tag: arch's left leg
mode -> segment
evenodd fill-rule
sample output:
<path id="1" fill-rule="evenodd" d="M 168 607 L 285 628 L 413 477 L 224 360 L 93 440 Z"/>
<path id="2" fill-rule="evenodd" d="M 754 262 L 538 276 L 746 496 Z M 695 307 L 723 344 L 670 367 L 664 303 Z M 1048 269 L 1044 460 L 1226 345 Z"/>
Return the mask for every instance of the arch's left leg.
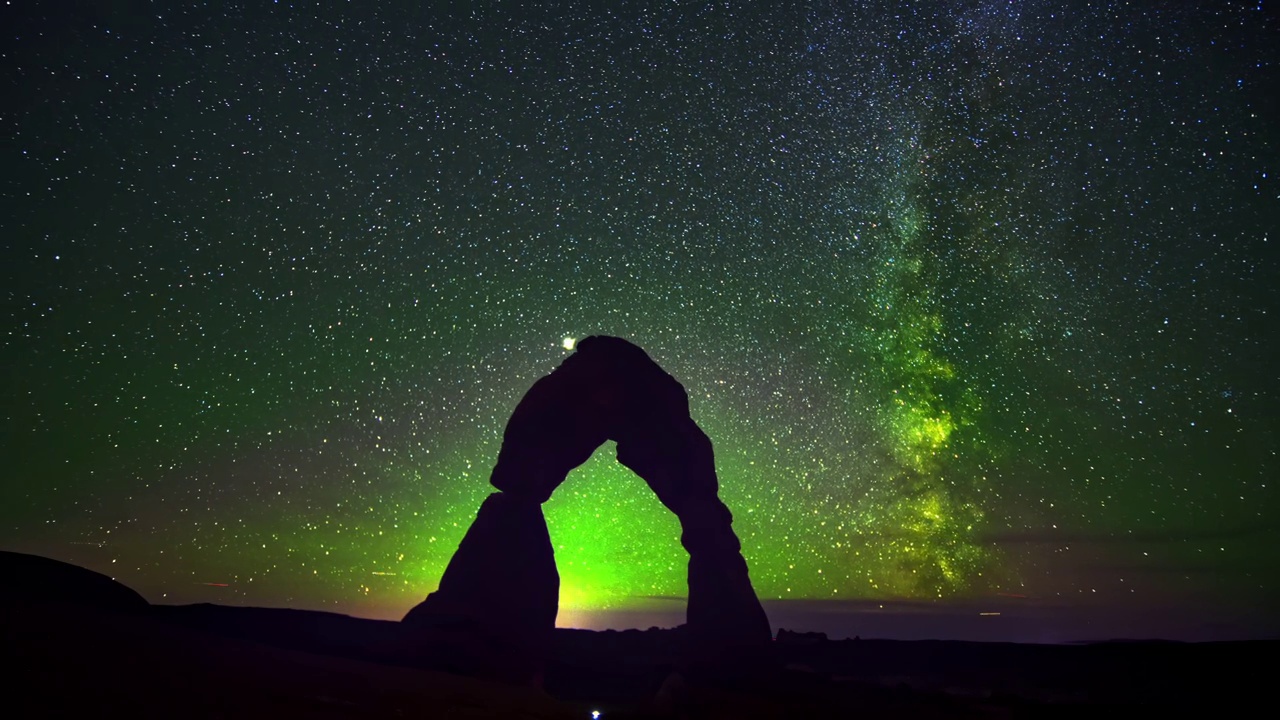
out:
<path id="1" fill-rule="evenodd" d="M 423 622 L 427 616 L 444 617 L 481 621 L 516 634 L 538 634 L 553 628 L 557 612 L 559 580 L 547 527 L 539 503 L 510 494 L 496 491 L 482 503 L 476 517 L 444 572 L 437 590 L 409 612 L 403 620 L 408 623 Z"/>
<path id="2" fill-rule="evenodd" d="M 462 668 L 466 672 L 516 679 L 522 671 L 535 675 L 542 664 L 554 629 L 558 606 L 559 577 L 541 505 L 574 467 L 585 461 L 606 438 L 599 408 L 590 401 L 590 392 L 602 370 L 592 363 L 570 358 L 556 371 L 536 382 L 517 406 L 505 429 L 502 447 L 489 481 L 498 491 L 486 498 L 440 580 L 439 588 L 406 615 L 403 622 L 424 632 L 423 645 L 445 645 L 479 656 Z"/>
<path id="3" fill-rule="evenodd" d="M 443 646 L 427 650 L 454 654 L 464 659 L 446 658 L 445 667 L 458 660 L 458 671 L 516 681 L 532 681 L 543 666 L 557 615 L 559 582 L 553 551 L 540 503 L 518 495 L 496 491 L 485 500 L 443 574 L 438 589 L 410 611 L 401 622 L 419 632 L 425 643 Z"/>

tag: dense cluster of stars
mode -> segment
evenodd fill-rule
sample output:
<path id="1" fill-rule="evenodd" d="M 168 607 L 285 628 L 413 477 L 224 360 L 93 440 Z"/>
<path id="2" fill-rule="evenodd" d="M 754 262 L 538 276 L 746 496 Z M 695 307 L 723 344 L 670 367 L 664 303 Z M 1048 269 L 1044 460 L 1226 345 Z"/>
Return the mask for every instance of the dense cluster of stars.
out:
<path id="1" fill-rule="evenodd" d="M 590 334 L 626 336 L 688 387 L 694 415 L 716 444 L 719 477 L 759 593 L 767 601 L 958 603 L 1013 598 L 1043 607 L 1153 603 L 1253 617 L 1276 601 L 1276 289 L 1276 22 L 1258 7 L 1229 3 L 1203 8 L 978 1 L 965 3 L 646 3 L 588 10 L 510 4 L 170 4 L 82 7 L 73 13 L 23 4 L 1 8 L 4 151 L 5 480 L 0 498 L 0 543 L 106 571 L 156 601 L 282 604 L 396 618 L 433 588 L 484 495 L 506 419 L 525 390 Z M 591 623 L 591 612 L 660 605 L 686 592 L 677 520 L 603 448 L 545 506 L 562 577 L 562 621 Z"/>

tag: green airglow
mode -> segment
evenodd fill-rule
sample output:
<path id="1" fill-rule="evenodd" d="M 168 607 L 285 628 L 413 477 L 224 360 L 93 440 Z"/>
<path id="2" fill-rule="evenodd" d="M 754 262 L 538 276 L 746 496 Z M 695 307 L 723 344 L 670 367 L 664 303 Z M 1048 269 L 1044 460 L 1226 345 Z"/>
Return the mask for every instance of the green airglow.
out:
<path id="1" fill-rule="evenodd" d="M 685 596 L 687 555 L 679 542 L 679 521 L 658 500 L 642 479 L 615 461 L 613 443 L 606 443 L 583 465 L 573 471 L 544 507 L 561 581 L 560 604 L 564 610 L 628 608 L 650 597 Z"/>

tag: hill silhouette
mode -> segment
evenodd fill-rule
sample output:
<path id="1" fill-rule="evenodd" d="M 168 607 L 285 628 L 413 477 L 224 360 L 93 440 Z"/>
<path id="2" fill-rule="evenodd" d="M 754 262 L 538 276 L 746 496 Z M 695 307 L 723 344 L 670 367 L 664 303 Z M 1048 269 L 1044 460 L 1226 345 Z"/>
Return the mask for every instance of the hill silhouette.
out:
<path id="1" fill-rule="evenodd" d="M 40 556 L 4 551 L 0 551 L 0 575 L 9 579 L 0 593 L 4 605 L 10 607 L 28 605 L 36 606 L 59 604 L 120 611 L 141 611 L 147 608 L 148 602 L 132 589 L 104 575 L 77 566 Z"/>

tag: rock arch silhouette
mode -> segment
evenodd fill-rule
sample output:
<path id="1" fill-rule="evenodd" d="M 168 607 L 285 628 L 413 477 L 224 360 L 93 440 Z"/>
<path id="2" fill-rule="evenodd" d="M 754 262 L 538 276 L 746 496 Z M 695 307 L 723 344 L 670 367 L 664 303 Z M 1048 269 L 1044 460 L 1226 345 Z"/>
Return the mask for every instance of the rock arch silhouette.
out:
<path id="1" fill-rule="evenodd" d="M 498 490 L 485 500 L 442 576 L 439 587 L 404 617 L 404 624 L 426 628 L 469 626 L 535 655 L 549 640 L 558 610 L 559 575 L 541 506 L 574 468 L 586 461 L 606 439 L 617 442 L 617 460 L 641 477 L 682 524 L 681 543 L 689 553 L 687 631 L 700 645 L 723 648 L 763 645 L 771 639 L 770 624 L 753 589 L 728 508 L 720 501 L 711 440 L 691 418 L 686 390 L 640 348 L 621 338 L 594 335 L 579 342 L 575 351 L 554 372 L 538 380 L 519 403 L 508 422 L 490 483 Z"/>

